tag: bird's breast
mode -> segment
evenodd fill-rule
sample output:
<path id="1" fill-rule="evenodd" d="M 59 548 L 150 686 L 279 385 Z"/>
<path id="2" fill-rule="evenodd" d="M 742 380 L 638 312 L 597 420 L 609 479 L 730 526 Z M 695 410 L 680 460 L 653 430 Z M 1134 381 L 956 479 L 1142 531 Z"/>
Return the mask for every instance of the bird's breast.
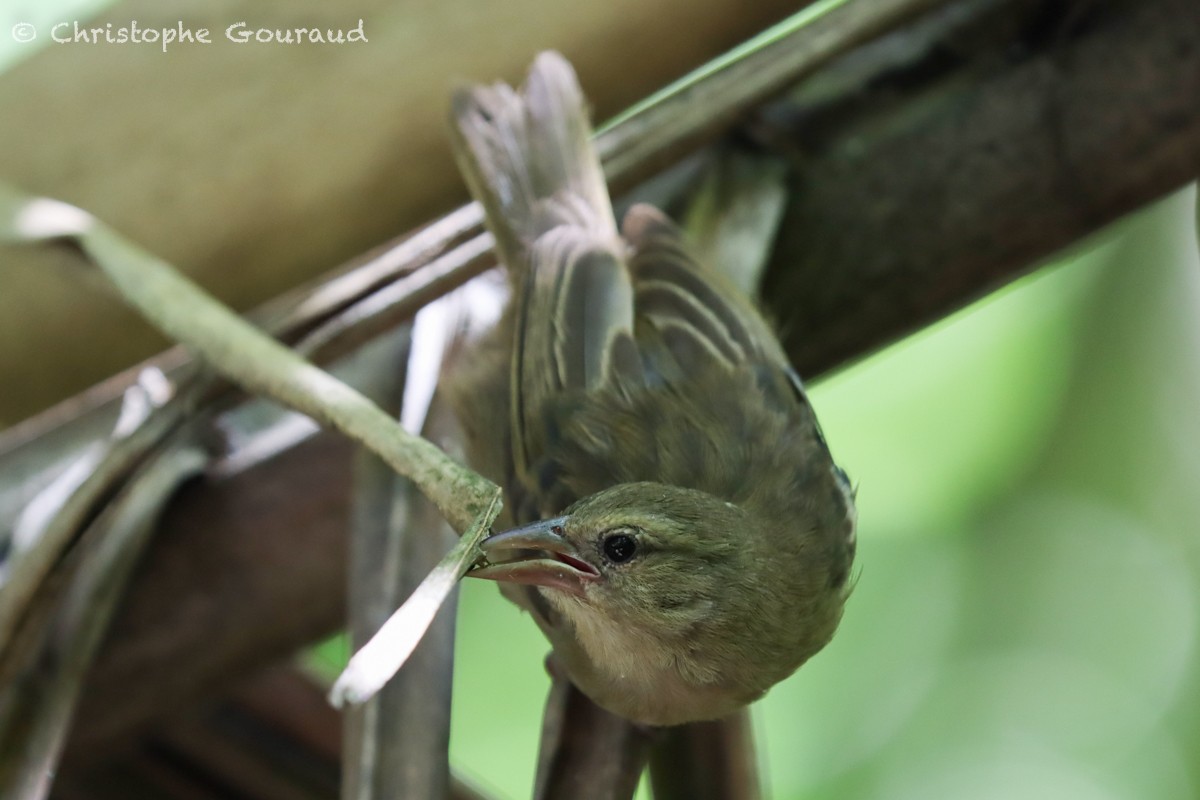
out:
<path id="1" fill-rule="evenodd" d="M 730 686 L 719 680 L 699 681 L 695 679 L 696 670 L 687 668 L 688 655 L 657 638 L 635 628 L 620 624 L 583 602 L 554 593 L 554 603 L 571 624 L 573 636 L 555 642 L 555 650 L 573 683 L 606 710 L 641 724 L 662 726 L 721 717 L 756 699 L 757 695 L 747 695 L 744 688 Z M 545 593 L 549 599 L 553 589 Z"/>

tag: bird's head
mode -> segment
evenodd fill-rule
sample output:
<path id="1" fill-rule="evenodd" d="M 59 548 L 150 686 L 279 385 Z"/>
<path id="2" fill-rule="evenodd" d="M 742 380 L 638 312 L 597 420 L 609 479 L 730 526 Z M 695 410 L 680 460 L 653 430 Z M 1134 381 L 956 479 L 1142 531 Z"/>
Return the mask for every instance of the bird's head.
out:
<path id="1" fill-rule="evenodd" d="M 543 597 L 571 623 L 593 684 L 608 684 L 620 696 L 622 681 L 668 676 L 683 686 L 733 699 L 730 709 L 705 700 L 705 708 L 665 713 L 670 722 L 717 716 L 754 699 L 795 669 L 829 640 L 839 619 L 846 592 L 847 550 L 836 541 L 852 535 L 852 512 L 824 520 L 800 507 L 802 519 L 772 520 L 755 511 L 696 490 L 654 483 L 630 483 L 614 486 L 577 502 L 562 516 L 490 536 L 482 545 L 487 560 L 470 575 L 539 587 Z M 578 684 L 584 668 L 574 669 L 567 655 L 567 669 Z M 638 719 L 638 715 L 622 708 L 617 712 Z M 663 714 L 656 714 L 650 721 L 662 724 Z"/>

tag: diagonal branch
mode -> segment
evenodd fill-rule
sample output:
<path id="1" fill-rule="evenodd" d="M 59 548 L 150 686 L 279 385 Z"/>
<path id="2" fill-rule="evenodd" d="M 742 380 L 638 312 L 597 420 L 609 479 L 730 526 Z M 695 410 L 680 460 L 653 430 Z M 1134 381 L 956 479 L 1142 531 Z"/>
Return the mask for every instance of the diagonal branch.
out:
<path id="1" fill-rule="evenodd" d="M 348 435 L 371 450 L 401 474 L 413 481 L 460 532 L 470 526 L 499 493 L 497 487 L 454 461 L 430 442 L 409 433 L 365 396 L 302 359 L 299 355 L 257 330 L 168 265 L 119 236 L 82 210 L 52 200 L 8 198 L 0 206 L 1 222 L 9 222 L 14 233 L 28 242 L 66 240 L 78 247 L 111 280 L 123 298 L 162 331 L 202 356 L 208 364 L 248 390 L 277 400 Z"/>

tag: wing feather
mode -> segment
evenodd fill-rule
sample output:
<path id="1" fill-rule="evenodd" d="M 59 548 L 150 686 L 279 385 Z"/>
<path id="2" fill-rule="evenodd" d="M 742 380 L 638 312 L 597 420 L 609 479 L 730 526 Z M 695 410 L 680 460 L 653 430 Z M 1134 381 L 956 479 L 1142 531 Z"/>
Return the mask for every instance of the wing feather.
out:
<path id="1" fill-rule="evenodd" d="M 663 333 L 677 360 L 686 368 L 688 358 L 701 351 L 736 364 L 750 362 L 766 363 L 786 374 L 793 371 L 775 336 L 761 315 L 745 295 L 724 275 L 698 261 L 689 252 L 680 230 L 664 215 L 651 205 L 638 204 L 629 210 L 621 230 L 635 252 L 629 262 L 636 290 L 638 316 Z"/>
<path id="2" fill-rule="evenodd" d="M 503 84 L 460 91 L 453 105 L 456 153 L 473 195 L 479 199 L 515 286 L 510 411 L 510 435 L 517 474 L 524 482 L 536 484 L 537 465 L 547 444 L 546 408 L 567 392 L 596 390 L 618 366 L 623 374 L 637 373 L 636 357 L 632 357 L 634 293 L 600 163 L 591 142 L 589 121 L 582 93 L 570 65 L 556 53 L 539 55 L 520 93 Z"/>

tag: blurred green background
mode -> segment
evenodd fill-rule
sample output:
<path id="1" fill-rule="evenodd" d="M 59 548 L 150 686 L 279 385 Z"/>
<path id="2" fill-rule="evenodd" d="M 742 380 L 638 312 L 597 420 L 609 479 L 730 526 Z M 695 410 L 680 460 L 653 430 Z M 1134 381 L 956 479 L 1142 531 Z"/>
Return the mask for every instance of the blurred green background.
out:
<path id="1" fill-rule="evenodd" d="M 1047 798 L 1084 800 L 1197 797 L 1200 684 L 1195 648 L 1200 541 L 1195 534 L 1200 513 L 1200 295 L 1194 190 L 1189 189 L 1121 222 L 1026 278 L 967 310 L 815 385 L 812 394 L 834 453 L 860 486 L 859 580 L 835 642 L 753 709 L 769 797 L 780 798 Z M 541 663 L 547 647 L 534 627 L 489 586 L 468 581 L 462 594 L 452 742 L 454 764 L 467 775 L 502 797 L 529 796 L 546 679 Z"/>

